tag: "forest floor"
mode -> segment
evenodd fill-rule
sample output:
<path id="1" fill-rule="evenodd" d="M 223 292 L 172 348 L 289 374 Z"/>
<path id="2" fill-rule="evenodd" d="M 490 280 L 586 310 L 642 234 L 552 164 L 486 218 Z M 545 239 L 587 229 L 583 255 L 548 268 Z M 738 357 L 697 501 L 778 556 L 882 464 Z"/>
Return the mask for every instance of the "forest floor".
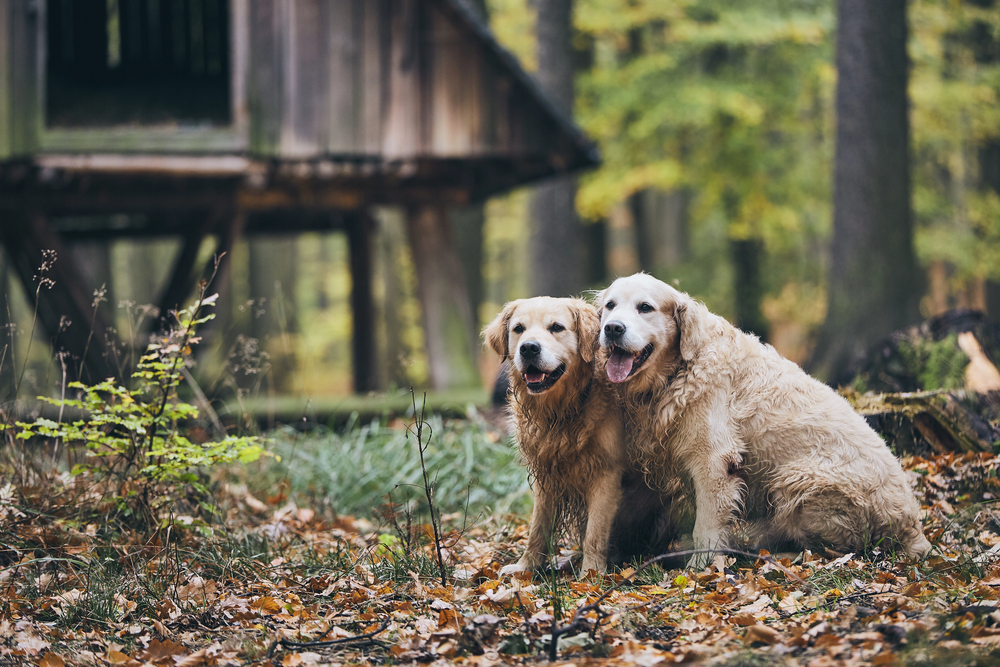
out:
<path id="1" fill-rule="evenodd" d="M 804 553 L 720 558 L 705 570 L 626 567 L 601 577 L 579 579 L 572 570 L 580 555 L 564 550 L 550 572 L 521 577 L 499 576 L 498 570 L 518 557 L 526 539 L 527 482 L 504 435 L 481 420 L 431 421 L 435 431 L 425 460 L 442 514 L 439 560 L 427 512 L 419 460 L 403 423 L 350 425 L 343 432 L 309 436 L 283 430 L 272 435 L 283 462 L 231 469 L 213 476 L 214 499 L 149 531 L 129 530 L 129 518 L 81 510 L 105 507 L 98 485 L 9 456 L 0 483 L 0 665 L 109 665 L 138 666 L 386 664 L 542 664 L 555 657 L 558 664 L 645 665 L 688 662 L 731 665 L 1000 664 L 1000 458 L 991 454 L 947 454 L 903 459 L 923 507 L 925 533 L 936 547 L 926 562 L 913 563 L 875 547 L 865 554 Z"/>

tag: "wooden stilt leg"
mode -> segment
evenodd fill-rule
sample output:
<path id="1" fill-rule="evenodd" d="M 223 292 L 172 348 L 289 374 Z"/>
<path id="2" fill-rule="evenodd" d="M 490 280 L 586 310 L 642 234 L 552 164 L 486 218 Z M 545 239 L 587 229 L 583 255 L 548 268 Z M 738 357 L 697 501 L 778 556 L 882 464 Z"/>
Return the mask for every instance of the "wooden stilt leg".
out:
<path id="1" fill-rule="evenodd" d="M 53 342 L 54 351 L 65 350 L 71 356 L 67 367 L 71 377 L 88 382 L 96 382 L 109 377 L 120 377 L 129 373 L 129 368 L 119 367 L 117 355 L 122 347 L 115 332 L 99 311 L 95 311 L 93 287 L 89 286 L 59 236 L 52 228 L 45 213 L 36 211 L 27 213 L 22 224 L 11 225 L 6 240 L 13 265 L 33 306 L 37 308 L 39 321 Z"/>
<path id="2" fill-rule="evenodd" d="M 350 265 L 352 281 L 351 299 L 353 328 L 352 335 L 352 354 L 355 391 L 360 393 L 375 390 L 378 383 L 372 279 L 373 247 L 373 222 L 367 214 L 359 214 L 347 227 L 350 255 Z"/>
<path id="3" fill-rule="evenodd" d="M 417 276 L 418 290 L 432 385 L 436 389 L 482 386 L 478 368 L 478 336 L 460 261 L 457 255 L 446 217 L 446 209 L 442 206 L 420 206 L 409 209 L 407 215 L 408 234 Z"/>

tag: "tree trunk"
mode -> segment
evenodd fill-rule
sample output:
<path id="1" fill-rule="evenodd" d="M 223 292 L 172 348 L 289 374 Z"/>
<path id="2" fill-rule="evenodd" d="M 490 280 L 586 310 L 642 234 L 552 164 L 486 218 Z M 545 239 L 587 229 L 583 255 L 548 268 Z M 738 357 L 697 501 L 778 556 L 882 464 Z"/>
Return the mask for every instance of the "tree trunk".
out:
<path id="1" fill-rule="evenodd" d="M 619 277 L 631 275 L 640 270 L 640 264 L 638 248 L 635 210 L 633 206 L 633 200 L 631 197 L 613 207 L 608 218 L 606 245 L 606 253 L 608 269 L 613 277 Z"/>
<path id="2" fill-rule="evenodd" d="M 689 190 L 681 189 L 666 192 L 653 189 L 645 189 L 635 195 L 635 214 L 639 259 L 642 270 L 653 273 L 665 274 L 665 278 L 686 259 L 689 251 L 688 219 L 691 194 Z"/>
<path id="3" fill-rule="evenodd" d="M 809 367 L 820 376 L 834 381 L 842 379 L 851 361 L 884 336 L 917 320 L 921 278 L 913 250 L 907 97 L 906 0 L 871 2 L 867 0 L 838 0 L 837 69 L 837 142 L 834 181 L 834 215 L 828 283 L 828 311 Z"/>
<path id="4" fill-rule="evenodd" d="M 439 390 L 451 388 L 476 387 L 481 385 L 478 369 L 479 340 L 464 278 L 463 270 L 447 220 L 447 209 L 442 206 L 427 205 L 411 207 L 407 212 L 407 224 L 410 246 L 412 250 L 432 388 Z"/>
<path id="5" fill-rule="evenodd" d="M 567 296 L 577 294 L 585 287 L 586 260 L 585 233 L 575 210 L 576 187 L 574 177 L 558 176 L 537 188 L 531 203 L 532 237 L 531 242 L 532 264 L 532 289 L 534 293 L 555 296 Z M 537 11 L 537 45 L 538 67 L 536 76 L 541 86 L 559 110 L 571 116 L 574 101 L 572 35 L 572 0 L 534 0 Z"/>
<path id="6" fill-rule="evenodd" d="M 761 304 L 764 294 L 760 267 L 760 263 L 763 252 L 763 241 L 757 237 L 747 239 L 730 239 L 729 245 L 734 274 L 735 325 L 744 331 L 755 334 L 763 341 L 767 341 L 768 324 L 761 310 Z"/>

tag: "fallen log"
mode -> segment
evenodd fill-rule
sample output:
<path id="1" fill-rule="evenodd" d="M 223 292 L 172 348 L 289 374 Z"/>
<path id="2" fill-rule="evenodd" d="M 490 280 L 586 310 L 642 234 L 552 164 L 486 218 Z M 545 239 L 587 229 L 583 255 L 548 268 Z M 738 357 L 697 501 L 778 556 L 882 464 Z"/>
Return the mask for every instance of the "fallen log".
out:
<path id="1" fill-rule="evenodd" d="M 1000 452 L 1000 425 L 996 421 L 997 396 L 985 395 L 963 391 L 931 391 L 896 393 L 872 393 L 861 394 L 849 389 L 842 392 L 853 406 L 886 441 L 897 455 L 957 452 Z"/>

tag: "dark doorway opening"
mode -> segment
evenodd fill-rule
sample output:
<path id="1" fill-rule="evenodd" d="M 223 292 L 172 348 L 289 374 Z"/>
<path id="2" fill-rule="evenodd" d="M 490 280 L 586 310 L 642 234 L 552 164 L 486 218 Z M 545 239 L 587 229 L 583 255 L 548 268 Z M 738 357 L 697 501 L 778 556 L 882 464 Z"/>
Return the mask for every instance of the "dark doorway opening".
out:
<path id="1" fill-rule="evenodd" d="M 180 124 L 185 125 L 229 125 L 231 121 L 230 60 L 230 12 L 228 0 L 49 0 L 47 7 L 47 54 L 46 119 L 48 127 L 104 127 L 118 125 Z"/>

